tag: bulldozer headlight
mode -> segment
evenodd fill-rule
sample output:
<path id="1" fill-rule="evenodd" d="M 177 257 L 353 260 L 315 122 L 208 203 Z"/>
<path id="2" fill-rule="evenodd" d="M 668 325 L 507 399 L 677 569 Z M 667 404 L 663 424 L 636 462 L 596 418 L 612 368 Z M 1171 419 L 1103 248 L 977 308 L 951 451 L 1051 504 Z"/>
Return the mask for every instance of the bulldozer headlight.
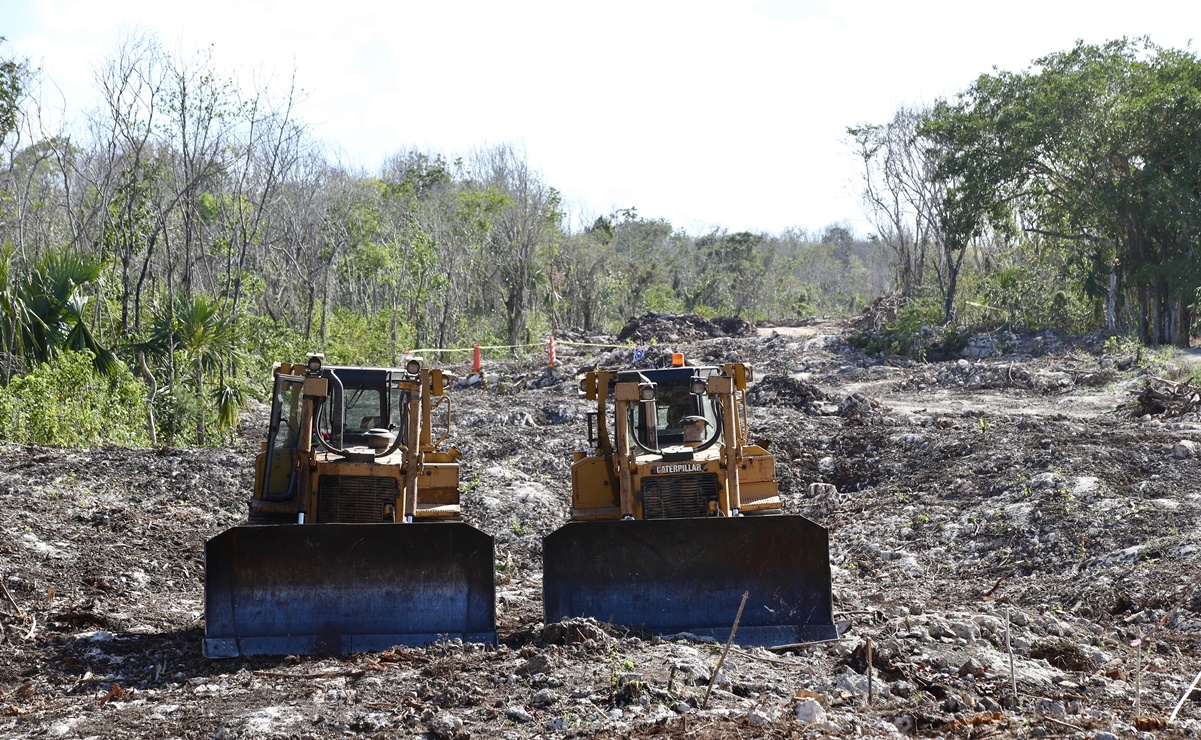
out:
<path id="1" fill-rule="evenodd" d="M 406 364 L 406 372 L 411 375 L 418 375 L 421 370 L 421 365 L 420 361 L 414 359 L 408 361 Z"/>
<path id="2" fill-rule="evenodd" d="M 323 359 L 323 355 L 315 354 L 309 357 L 307 365 L 308 372 L 315 375 L 321 373 Z"/>
<path id="3" fill-rule="evenodd" d="M 691 379 L 689 389 L 691 394 L 696 395 L 704 395 L 707 391 L 707 383 L 705 379 L 701 377 L 695 377 Z"/>
<path id="4" fill-rule="evenodd" d="M 649 383 L 645 383 L 639 385 L 639 396 L 642 401 L 651 401 L 655 399 L 656 395 L 654 384 Z"/>

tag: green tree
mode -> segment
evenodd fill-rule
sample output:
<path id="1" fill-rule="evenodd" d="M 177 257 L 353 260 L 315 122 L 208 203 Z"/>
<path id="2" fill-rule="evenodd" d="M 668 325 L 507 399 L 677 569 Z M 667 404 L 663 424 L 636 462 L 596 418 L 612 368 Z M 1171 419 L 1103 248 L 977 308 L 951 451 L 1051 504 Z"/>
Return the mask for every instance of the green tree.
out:
<path id="1" fill-rule="evenodd" d="M 20 103 L 31 73 L 31 69 L 27 60 L 11 59 L 0 59 L 0 143 L 4 142 L 8 135 L 17 129 L 20 110 Z M 5 37 L 0 36 L 0 45 L 5 41 Z"/>
<path id="2" fill-rule="evenodd" d="M 1193 243 L 1201 225 L 1201 140 L 1197 123 L 1201 118 L 1201 61 L 1192 53 L 1159 48 L 1146 39 L 1123 39 L 1096 46 L 1079 43 L 1072 49 L 1036 60 L 1030 71 L 983 75 L 953 102 L 940 102 L 921 131 L 943 150 L 935 177 L 950 184 L 940 217 L 948 235 L 958 245 L 978 234 L 984 226 L 1011 223 L 1012 212 L 1027 236 L 1041 236 L 1086 252 L 1107 251 L 1115 255 L 1126 280 L 1133 284 L 1138 300 L 1139 335 L 1144 342 L 1188 341 L 1192 295 L 1201 277 Z M 1093 259 L 1100 266 L 1111 262 L 1106 259 Z"/>

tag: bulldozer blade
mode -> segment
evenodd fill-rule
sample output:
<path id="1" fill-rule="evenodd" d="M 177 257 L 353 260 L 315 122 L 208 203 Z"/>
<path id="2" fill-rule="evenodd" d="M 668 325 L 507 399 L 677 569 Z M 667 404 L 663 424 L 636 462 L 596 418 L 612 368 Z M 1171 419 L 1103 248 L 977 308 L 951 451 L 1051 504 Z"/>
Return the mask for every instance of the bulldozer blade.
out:
<path id="1" fill-rule="evenodd" d="M 801 516 L 572 522 L 543 538 L 544 619 L 547 624 L 571 617 L 591 617 L 655 635 L 690 633 L 723 641 L 729 637 L 744 591 L 749 594 L 734 640 L 740 644 L 765 646 L 826 640 L 838 637 L 832 618 L 832 597 L 827 532 L 823 527 Z"/>
<path id="2" fill-rule="evenodd" d="M 349 653 L 382 650 L 398 644 L 418 645 L 456 636 L 466 641 L 496 643 L 493 540 L 490 536 L 464 523 L 423 523 L 415 524 L 339 524 L 239 526 L 208 540 L 205 550 L 206 586 L 206 629 L 202 653 L 210 658 L 257 654 Z"/>

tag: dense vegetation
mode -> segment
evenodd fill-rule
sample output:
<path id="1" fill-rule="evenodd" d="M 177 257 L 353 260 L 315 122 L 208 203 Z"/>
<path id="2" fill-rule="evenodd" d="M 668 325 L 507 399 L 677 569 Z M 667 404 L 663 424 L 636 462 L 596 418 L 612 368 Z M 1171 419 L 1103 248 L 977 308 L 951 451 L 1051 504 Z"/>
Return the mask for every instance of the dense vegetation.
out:
<path id="1" fill-rule="evenodd" d="M 1135 40 L 1078 48 L 1037 61 L 1029 72 L 983 75 L 956 99 L 922 110 L 900 110 L 891 122 L 848 129 L 864 163 L 865 198 L 877 233 L 862 240 L 842 226 L 774 234 L 714 230 L 692 234 L 630 208 L 571 224 L 558 193 L 514 146 L 502 145 L 459 154 L 401 149 L 373 173 L 347 166 L 311 136 L 294 113 L 295 85 L 242 85 L 201 52 L 187 58 L 166 52 L 153 37 L 130 37 L 95 72 L 99 105 L 82 118 L 50 130 L 39 105 L 39 73 L 23 60 L 0 56 L 0 409 L 6 423 L 0 437 L 14 440 L 141 443 L 149 377 L 157 383 L 152 405 L 163 439 L 207 443 L 225 436 L 247 394 L 260 393 L 271 362 L 319 349 L 339 363 L 394 363 L 402 349 L 527 344 L 562 326 L 605 331 L 646 310 L 782 319 L 857 311 L 877 296 L 895 290 L 908 303 L 880 351 L 906 351 L 908 335 L 938 325 L 1028 328 L 1137 330 L 1147 342 L 1188 342 L 1198 275 L 1195 251 L 1201 217 L 1200 66 L 1195 56 Z M 30 389 L 57 385 L 105 392 L 97 406 L 71 412 L 114 418 L 114 433 L 34 431 Z M 80 378 L 78 357 L 88 357 L 105 384 Z"/>
<path id="2" fill-rule="evenodd" d="M 1094 47 L 1080 42 L 1073 49 L 1038 59 L 1027 72 L 984 74 L 955 98 L 922 110 L 902 109 L 889 123 L 849 128 L 865 164 L 866 197 L 881 238 L 895 256 L 902 294 L 914 296 L 928 292 L 939 297 L 944 322 L 956 321 L 965 288 L 988 313 L 1018 326 L 1054 326 L 1074 331 L 1102 326 L 1112 331 L 1134 330 L 1143 342 L 1187 345 L 1196 319 L 1196 291 L 1201 279 L 1197 250 L 1201 232 L 1201 65 L 1195 54 L 1159 48 L 1146 39 L 1125 39 Z"/>

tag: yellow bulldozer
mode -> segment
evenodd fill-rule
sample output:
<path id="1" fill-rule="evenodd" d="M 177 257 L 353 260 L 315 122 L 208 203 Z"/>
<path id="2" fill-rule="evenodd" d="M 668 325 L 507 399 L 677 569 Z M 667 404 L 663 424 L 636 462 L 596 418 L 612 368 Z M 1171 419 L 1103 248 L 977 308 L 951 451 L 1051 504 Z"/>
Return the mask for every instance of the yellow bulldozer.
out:
<path id="1" fill-rule="evenodd" d="M 544 620 L 548 623 L 581 615 L 654 634 L 688 633 L 723 640 L 728 637 L 744 592 L 749 595 L 736 633 L 739 644 L 774 645 L 835 639 L 827 531 L 803 516 L 783 515 L 772 454 L 748 440 L 745 390 L 753 379 L 751 367 L 738 363 L 698 367 L 685 366 L 682 355 L 675 354 L 672 368 L 588 372 L 580 389 L 597 407 L 586 416 L 590 452 L 576 452 L 571 471 L 572 521 L 543 538 Z M 613 400 L 613 422 L 610 434 L 608 403 Z"/>
<path id="2" fill-rule="evenodd" d="M 456 636 L 468 641 L 496 643 L 493 538 L 461 521 L 458 451 L 441 448 L 449 433 L 450 407 L 442 372 L 411 358 L 403 368 L 327 366 L 317 353 L 304 364 L 280 363 L 273 370 L 273 397 L 267 439 L 255 460 L 255 478 L 247 524 L 225 531 L 205 543 L 206 625 L 203 652 L 209 659 L 254 654 L 345 653 L 385 649 L 398 644 L 416 645 Z M 434 439 L 433 412 L 444 413 L 443 434 Z"/>

